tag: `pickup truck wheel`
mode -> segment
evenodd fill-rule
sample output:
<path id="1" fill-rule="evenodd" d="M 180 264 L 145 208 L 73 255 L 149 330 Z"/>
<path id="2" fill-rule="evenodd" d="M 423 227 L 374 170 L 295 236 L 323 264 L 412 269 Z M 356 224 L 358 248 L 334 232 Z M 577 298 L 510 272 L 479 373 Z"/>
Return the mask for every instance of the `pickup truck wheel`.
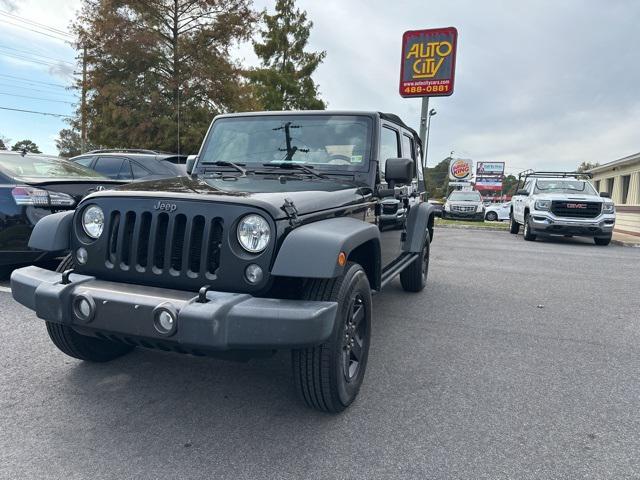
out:
<path id="1" fill-rule="evenodd" d="M 596 245 L 603 246 L 609 245 L 612 239 L 612 236 L 609 236 L 605 237 L 594 237 L 594 241 Z"/>
<path id="2" fill-rule="evenodd" d="M 50 322 L 46 322 L 47 331 L 51 340 L 58 349 L 69 356 L 82 360 L 93 362 L 107 362 L 123 355 L 131 351 L 134 347 L 121 343 L 82 335 L 78 333 L 69 326 L 57 323 Z M 73 258 L 69 255 L 61 262 L 56 271 L 61 272 L 73 268 L 74 265 Z"/>
<path id="3" fill-rule="evenodd" d="M 536 237 L 536 235 L 532 233 L 530 222 L 530 216 L 527 214 L 525 217 L 523 235 L 525 240 L 530 241 L 535 241 Z"/>
<path id="4" fill-rule="evenodd" d="M 402 287 L 405 291 L 412 292 L 420 292 L 425 288 L 428 274 L 430 249 L 430 240 L 429 235 L 427 232 L 425 244 L 422 251 L 413 263 L 400 273 L 400 279 Z"/>
<path id="5" fill-rule="evenodd" d="M 331 413 L 339 413 L 351 404 L 357 396 L 365 374 L 370 340 L 371 312 L 371 294 L 368 279 L 362 267 L 356 263 L 348 262 L 345 268 L 345 273 L 340 277 L 332 279 L 312 279 L 307 283 L 303 298 L 307 300 L 328 301 L 336 301 L 338 305 L 336 324 L 330 338 L 322 345 L 292 351 L 292 363 L 294 380 L 296 389 L 303 400 L 309 407 Z"/>
<path id="6" fill-rule="evenodd" d="M 518 234 L 520 227 L 519 223 L 514 219 L 513 214 L 512 212 L 510 215 L 510 226 L 509 230 L 511 234 Z"/>

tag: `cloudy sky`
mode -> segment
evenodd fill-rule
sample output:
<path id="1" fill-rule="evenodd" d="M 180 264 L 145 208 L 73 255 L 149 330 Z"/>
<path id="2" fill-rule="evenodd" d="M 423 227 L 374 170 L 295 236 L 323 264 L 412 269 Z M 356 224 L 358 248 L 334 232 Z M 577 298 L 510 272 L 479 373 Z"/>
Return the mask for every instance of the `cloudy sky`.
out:
<path id="1" fill-rule="evenodd" d="M 575 168 L 582 160 L 605 162 L 640 151 L 640 2 L 636 0 L 490 1 L 469 0 L 438 2 L 420 0 L 298 0 L 315 24 L 309 48 L 326 50 L 328 56 L 315 77 L 330 108 L 379 110 L 397 113 L 409 124 L 418 127 L 420 99 L 402 99 L 398 94 L 401 36 L 407 30 L 455 25 L 460 33 L 454 96 L 431 99 L 431 105 L 439 112 L 433 118 L 428 163 L 432 164 L 454 151 L 454 155 L 481 161 L 506 161 L 509 173 L 528 168 Z M 68 84 L 75 52 L 63 42 L 10 24 L 11 18 L 0 14 L 0 93 L 0 106 L 53 113 L 70 114 L 74 97 L 58 85 Z M 25 137 L 33 138 L 46 152 L 56 153 L 53 140 L 64 125 L 60 118 L 0 110 L 0 134 L 15 141 Z M 80 2 L 76 0 L 0 0 L 0 9 L 61 30 L 67 29 Z M 237 47 L 237 55 L 249 64 L 256 62 L 249 44 Z M 256 8 L 272 7 L 273 1 L 255 0 Z M 49 100 L 28 99 L 24 96 L 45 98 Z"/>

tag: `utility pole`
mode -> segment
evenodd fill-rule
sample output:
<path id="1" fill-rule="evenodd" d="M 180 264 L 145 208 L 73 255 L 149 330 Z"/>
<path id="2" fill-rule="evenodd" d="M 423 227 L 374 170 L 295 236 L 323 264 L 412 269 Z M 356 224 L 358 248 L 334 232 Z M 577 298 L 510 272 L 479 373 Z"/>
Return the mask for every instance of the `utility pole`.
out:
<path id="1" fill-rule="evenodd" d="M 87 141 L 87 127 L 86 98 L 87 86 L 86 82 L 87 70 L 87 49 L 85 45 L 83 48 L 82 84 L 81 93 L 81 153 L 85 153 L 86 149 Z"/>

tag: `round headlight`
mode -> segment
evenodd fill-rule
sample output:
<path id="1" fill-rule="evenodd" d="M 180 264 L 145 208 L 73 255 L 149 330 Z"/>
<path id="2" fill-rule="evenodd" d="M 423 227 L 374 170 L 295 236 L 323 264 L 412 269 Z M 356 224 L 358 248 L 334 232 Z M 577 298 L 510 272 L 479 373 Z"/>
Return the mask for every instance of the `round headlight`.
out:
<path id="1" fill-rule="evenodd" d="M 82 215 L 82 225 L 85 232 L 90 238 L 95 239 L 99 238 L 103 231 L 104 227 L 104 214 L 101 208 L 95 205 L 92 205 L 85 209 Z"/>
<path id="2" fill-rule="evenodd" d="M 240 244 L 247 252 L 256 253 L 263 251 L 268 245 L 270 238 L 270 228 L 268 223 L 261 215 L 252 214 L 244 217 L 239 223 L 237 231 L 237 237 Z"/>

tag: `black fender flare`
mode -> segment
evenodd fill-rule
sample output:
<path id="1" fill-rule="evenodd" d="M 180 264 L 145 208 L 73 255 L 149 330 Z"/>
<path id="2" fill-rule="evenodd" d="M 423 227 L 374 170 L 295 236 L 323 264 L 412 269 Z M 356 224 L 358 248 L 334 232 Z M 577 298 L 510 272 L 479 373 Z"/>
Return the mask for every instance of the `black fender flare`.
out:
<path id="1" fill-rule="evenodd" d="M 45 216 L 36 223 L 29 239 L 28 246 L 35 249 L 50 252 L 68 250 L 70 249 L 70 243 L 72 223 L 74 215 L 74 211 L 65 211 Z"/>
<path id="2" fill-rule="evenodd" d="M 338 264 L 338 257 L 341 252 L 345 253 L 347 257 L 357 248 L 368 242 L 372 242 L 374 250 L 374 263 L 380 266 L 380 234 L 377 226 L 352 217 L 340 217 L 310 223 L 296 228 L 286 236 L 278 252 L 271 271 L 271 275 L 280 276 L 310 278 L 333 278 L 342 274 L 345 267 Z"/>
<path id="3" fill-rule="evenodd" d="M 431 242 L 433 239 L 433 228 L 435 216 L 435 208 L 426 201 L 411 207 L 407 220 L 407 234 L 406 239 L 403 245 L 403 251 L 413 253 L 420 253 L 424 246 L 427 233 Z"/>

